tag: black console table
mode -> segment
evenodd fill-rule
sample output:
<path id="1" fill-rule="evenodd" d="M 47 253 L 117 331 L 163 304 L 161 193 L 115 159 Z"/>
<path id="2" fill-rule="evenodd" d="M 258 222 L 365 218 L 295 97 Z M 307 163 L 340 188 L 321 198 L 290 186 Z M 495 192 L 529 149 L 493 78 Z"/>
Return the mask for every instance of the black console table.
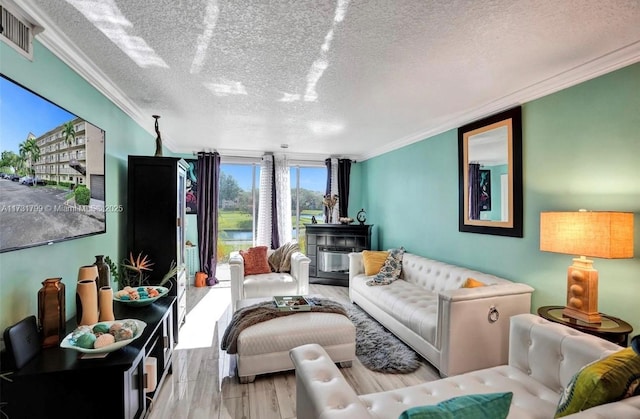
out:
<path id="1" fill-rule="evenodd" d="M 330 285 L 349 286 L 349 263 L 348 254 L 352 252 L 358 252 L 371 249 L 371 233 L 373 225 L 343 224 L 306 224 L 306 246 L 307 256 L 311 259 L 309 270 L 310 282 Z"/>
<path id="2" fill-rule="evenodd" d="M 146 326 L 141 336 L 128 345 L 109 354 L 103 359 L 80 359 L 81 352 L 57 347 L 45 349 L 21 369 L 6 376 L 13 382 L 0 379 L 1 410 L 11 419 L 26 418 L 70 417 L 77 418 L 116 418 L 135 419 L 145 417 L 167 374 L 171 372 L 174 339 L 173 332 L 173 308 L 177 297 L 167 296 L 146 307 L 130 307 L 114 302 L 114 313 L 117 320 L 135 318 L 145 322 Z M 148 357 L 156 358 L 157 371 L 155 383 L 149 382 L 144 367 Z M 77 326 L 75 318 L 67 322 L 67 333 L 71 333 Z M 145 387 L 156 389 L 150 392 L 145 391 Z"/>

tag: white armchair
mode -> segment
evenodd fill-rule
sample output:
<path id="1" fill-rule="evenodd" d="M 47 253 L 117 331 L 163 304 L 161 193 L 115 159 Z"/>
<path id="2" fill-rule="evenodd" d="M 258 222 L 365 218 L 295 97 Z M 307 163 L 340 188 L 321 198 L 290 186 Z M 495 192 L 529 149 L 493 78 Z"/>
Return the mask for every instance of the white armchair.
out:
<path id="1" fill-rule="evenodd" d="M 232 308 L 235 312 L 237 301 L 244 299 L 266 297 L 271 297 L 277 295 L 306 295 L 309 291 L 309 269 L 310 259 L 301 252 L 296 252 L 291 255 L 291 272 L 274 272 L 245 276 L 244 271 L 244 261 L 242 255 L 237 251 L 231 252 L 229 261 L 230 269 Z M 268 255 L 274 252 L 274 250 L 269 250 Z"/>

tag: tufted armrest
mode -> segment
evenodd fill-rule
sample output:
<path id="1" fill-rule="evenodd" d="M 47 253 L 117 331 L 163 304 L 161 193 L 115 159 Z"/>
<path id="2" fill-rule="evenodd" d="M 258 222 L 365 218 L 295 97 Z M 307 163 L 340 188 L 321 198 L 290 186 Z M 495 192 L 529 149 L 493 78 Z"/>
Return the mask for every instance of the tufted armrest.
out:
<path id="1" fill-rule="evenodd" d="M 310 260 L 307 256 L 300 252 L 294 252 L 291 256 L 291 275 L 298 283 L 298 290 L 301 295 L 307 295 L 309 292 L 309 270 Z"/>
<path id="2" fill-rule="evenodd" d="M 619 351 L 622 347 L 595 336 L 584 333 L 556 323 L 551 322 L 533 314 L 521 314 L 512 317 L 510 323 L 509 358 L 508 362 L 510 366 L 517 368 L 534 378 L 548 388 L 559 393 L 566 387 L 574 374 L 585 365 Z"/>
<path id="3" fill-rule="evenodd" d="M 301 418 L 343 419 L 362 419 L 371 417 L 368 411 L 352 388 L 347 382 L 324 349 L 319 344 L 306 344 L 295 348 L 290 351 L 290 356 L 296 370 L 296 417 Z"/>
<path id="4" fill-rule="evenodd" d="M 233 251 L 230 255 L 229 262 L 230 272 L 231 292 L 231 296 L 232 308 L 235 312 L 235 306 L 237 301 L 241 299 L 243 294 L 242 290 L 244 278 L 244 260 L 239 251 Z"/>

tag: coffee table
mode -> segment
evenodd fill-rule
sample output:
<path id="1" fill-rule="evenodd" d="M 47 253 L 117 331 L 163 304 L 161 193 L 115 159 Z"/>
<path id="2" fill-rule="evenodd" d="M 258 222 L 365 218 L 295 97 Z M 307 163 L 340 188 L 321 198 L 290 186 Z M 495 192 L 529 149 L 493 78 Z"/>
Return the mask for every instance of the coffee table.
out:
<path id="1" fill-rule="evenodd" d="M 244 330 L 239 334 L 237 342 L 237 372 L 240 383 L 249 383 L 255 380 L 256 375 L 291 370 L 295 369 L 289 355 L 289 351 L 295 347 L 310 343 L 320 344 L 327 352 L 333 361 L 342 367 L 350 367 L 355 357 L 355 327 L 349 318 L 341 314 L 320 312 L 296 312 L 296 313 L 262 322 L 249 327 Z M 255 304 L 269 299 L 261 298 L 240 300 L 235 307 L 240 308 Z"/>

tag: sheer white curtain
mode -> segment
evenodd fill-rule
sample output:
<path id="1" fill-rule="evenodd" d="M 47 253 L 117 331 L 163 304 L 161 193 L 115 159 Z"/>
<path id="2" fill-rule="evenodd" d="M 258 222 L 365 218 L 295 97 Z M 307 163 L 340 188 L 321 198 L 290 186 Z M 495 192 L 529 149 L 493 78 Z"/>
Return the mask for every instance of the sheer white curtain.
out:
<path id="1" fill-rule="evenodd" d="M 286 156 L 282 155 L 267 155 L 262 158 L 260 177 L 258 221 L 256 245 L 272 247 L 272 228 L 274 221 L 277 225 L 277 229 L 280 245 L 292 241 L 291 200 L 290 173 Z M 274 188 L 276 199 L 275 205 L 277 217 L 274 216 L 272 209 L 274 207 L 273 194 Z M 273 175 L 275 171 L 275 179 Z"/>
<path id="2" fill-rule="evenodd" d="M 266 246 L 270 247 L 271 243 L 272 205 L 272 192 L 273 184 L 272 179 L 273 163 L 271 155 L 267 155 L 262 158 L 260 169 L 259 198 L 256 246 Z"/>
<path id="3" fill-rule="evenodd" d="M 292 222 L 291 197 L 290 174 L 287 157 L 284 155 L 275 154 L 275 172 L 276 204 L 278 217 L 277 218 L 277 229 L 280 240 L 280 244 L 284 244 L 292 241 Z"/>

